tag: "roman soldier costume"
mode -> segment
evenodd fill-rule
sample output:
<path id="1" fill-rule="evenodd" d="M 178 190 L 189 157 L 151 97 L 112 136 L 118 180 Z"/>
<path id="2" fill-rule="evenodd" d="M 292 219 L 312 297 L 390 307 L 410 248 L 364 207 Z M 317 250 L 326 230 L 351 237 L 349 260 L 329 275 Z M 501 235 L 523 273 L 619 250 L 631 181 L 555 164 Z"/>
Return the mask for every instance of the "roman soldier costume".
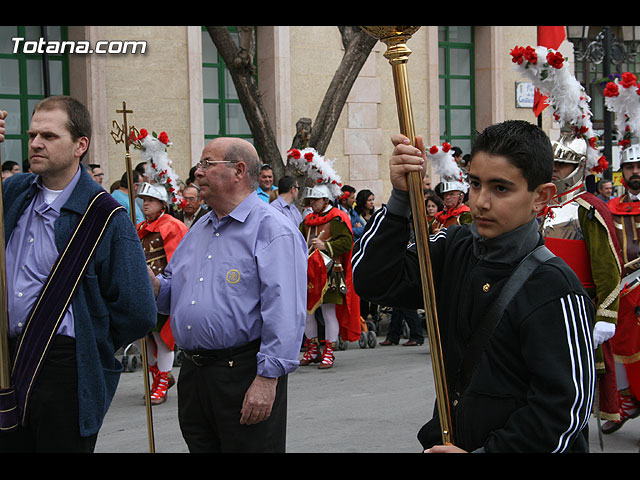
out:
<path id="1" fill-rule="evenodd" d="M 601 155 L 597 146 L 597 137 L 591 121 L 592 113 L 589 104 L 590 98 L 571 70 L 567 60 L 559 51 L 543 46 L 521 48 L 516 46 L 511 52 L 514 64 L 521 74 L 531 80 L 553 109 L 553 117 L 566 130 L 553 145 L 555 162 L 570 164 L 576 167 L 564 178 L 553 178 L 557 191 L 555 197 L 539 218 L 546 246 L 569 265 L 578 277 L 596 306 L 596 318 L 593 335 L 596 346 L 596 365 L 598 376 L 598 412 L 604 419 L 615 420 L 618 416 L 618 401 L 611 338 L 616 330 L 618 303 L 618 288 L 622 264 L 618 249 L 611 216 L 604 203 L 586 191 L 585 182 L 586 176 L 591 173 L 600 173 L 608 167 L 607 159 Z"/>
<path id="2" fill-rule="evenodd" d="M 468 185 L 460 181 L 450 181 L 446 182 L 443 182 L 441 192 L 443 194 L 449 192 L 460 192 L 460 200 L 457 206 L 439 212 L 435 215 L 435 219 L 445 228 L 446 228 L 452 225 L 459 225 L 472 222 L 470 211 L 470 209 L 467 205 L 463 203 L 464 193 L 468 190 Z"/>
<path id="3" fill-rule="evenodd" d="M 452 225 L 470 224 L 472 220 L 469 207 L 463 203 L 465 193 L 467 192 L 469 186 L 464 178 L 464 174 L 458 165 L 453 155 L 451 147 L 447 142 L 439 146 L 433 145 L 426 153 L 429 160 L 435 171 L 441 178 L 441 184 L 440 195 L 450 192 L 460 192 L 460 200 L 454 207 L 446 208 L 440 212 L 436 213 L 435 220 L 444 228 L 448 227 Z"/>
<path id="4" fill-rule="evenodd" d="M 334 353 L 337 336 L 348 342 L 357 341 L 361 335 L 361 329 L 359 299 L 354 290 L 352 279 L 351 257 L 353 245 L 353 234 L 351 221 L 347 213 L 330 203 L 341 194 L 339 178 L 325 159 L 311 148 L 300 151 L 295 149 L 289 151 L 289 160 L 302 169 L 307 170 L 310 177 L 316 181 L 316 186 L 305 191 L 305 199 L 325 199 L 325 205 L 322 211 L 314 212 L 307 215 L 300 227 L 309 247 L 307 313 L 305 351 L 299 365 L 319 363 L 318 368 L 332 368 L 335 359 Z M 320 308 L 325 324 L 324 350 L 320 355 L 315 313 Z M 314 239 L 319 239 L 325 244 L 321 250 L 312 245 Z"/>
<path id="5" fill-rule="evenodd" d="M 611 211 L 624 266 L 623 277 L 620 287 L 620 306 L 618 314 L 618 327 L 615 335 L 612 339 L 613 351 L 618 369 L 620 404 L 620 418 L 617 422 L 606 425 L 608 434 L 618 430 L 626 420 L 636 417 L 640 411 L 640 351 L 640 284 L 640 243 L 638 239 L 640 235 L 640 201 L 627 191 L 624 195 L 611 199 L 607 205 Z M 634 145 L 623 152 L 621 164 L 640 161 L 640 146 Z"/>
<path id="6" fill-rule="evenodd" d="M 587 167 L 586 142 L 582 139 L 568 135 L 553 143 L 554 161 L 575 165 L 575 169 L 566 177 L 552 181 L 557 187 L 557 194 L 540 218 L 541 233 L 545 239 L 545 245 L 556 255 L 563 259 L 574 271 L 596 306 L 596 320 L 594 328 L 594 339 L 599 343 L 604 340 L 596 350 L 596 365 L 598 376 L 599 413 L 603 419 L 615 421 L 619 418 L 619 401 L 617 390 L 611 338 L 616 328 L 619 298 L 618 289 L 622 265 L 612 216 L 606 205 L 599 199 L 586 191 L 585 182 Z"/>
<path id="7" fill-rule="evenodd" d="M 637 286 L 640 275 L 640 244 L 638 240 L 640 215 L 640 203 L 629 189 L 622 197 L 612 198 L 607 204 L 612 213 L 623 262 L 623 276 L 620 286 L 620 305 L 618 315 L 618 324 L 615 336 L 611 340 L 614 354 L 620 402 L 620 420 L 613 422 L 607 422 L 603 428 L 604 433 L 612 433 L 619 429 L 628 419 L 637 417 L 640 412 L 640 290 Z M 638 112 L 640 101 L 637 78 L 633 73 L 625 72 L 620 77 L 607 84 L 603 92 L 606 107 L 615 114 L 615 126 L 621 138 L 619 144 L 622 148 L 620 165 L 623 171 L 628 167 L 624 165 L 640 162 L 640 146 L 631 144 L 631 139 L 640 137 L 640 116 Z M 627 181 L 635 184 L 636 180 L 631 177 Z M 637 184 L 632 190 L 637 191 Z"/>
<path id="8" fill-rule="evenodd" d="M 188 230 L 187 226 L 169 213 L 169 208 L 184 206 L 184 200 L 176 190 L 178 178 L 172 167 L 172 163 L 167 154 L 166 150 L 171 144 L 165 131 L 158 136 L 143 129 L 138 137 L 133 139 L 136 147 L 142 149 L 142 158 L 146 163 L 146 174 L 153 183 L 142 183 L 136 195 L 142 198 L 148 197 L 158 200 L 164 205 L 164 209 L 154 218 L 147 218 L 137 226 L 137 231 L 143 247 L 147 264 L 156 275 L 162 274 L 179 243 Z M 149 343 L 155 347 L 155 351 L 147 350 L 149 369 L 152 375 L 152 381 L 150 401 L 153 406 L 166 402 L 167 390 L 176 383 L 171 373 L 173 364 L 175 344 L 168 315 L 158 314 L 156 327 L 149 334 Z"/>
<path id="9" fill-rule="evenodd" d="M 147 264 L 156 275 L 163 273 L 164 269 L 170 260 L 173 253 L 188 230 L 185 224 L 163 210 L 156 218 L 148 218 L 137 226 L 138 235 L 141 240 Z M 150 400 L 153 405 L 164 403 L 167 397 L 167 391 L 175 382 L 167 361 L 164 362 L 166 366 L 160 366 L 160 356 L 159 351 L 161 347 L 158 343 L 162 342 L 171 353 L 170 363 L 173 363 L 173 354 L 175 343 L 170 325 L 169 316 L 158 313 L 158 321 L 155 328 L 152 332 L 152 337 L 155 343 L 156 351 L 155 360 L 149 362 L 149 367 L 153 380 Z M 163 202 L 166 207 L 168 197 L 166 189 L 163 185 L 145 183 L 139 188 L 138 196 L 155 198 Z"/>

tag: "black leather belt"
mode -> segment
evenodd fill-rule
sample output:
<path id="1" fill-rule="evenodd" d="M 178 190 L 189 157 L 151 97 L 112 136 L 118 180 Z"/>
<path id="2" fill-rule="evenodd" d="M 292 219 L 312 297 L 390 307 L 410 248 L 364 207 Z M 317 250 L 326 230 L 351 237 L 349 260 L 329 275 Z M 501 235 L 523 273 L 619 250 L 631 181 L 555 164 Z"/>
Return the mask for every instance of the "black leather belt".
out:
<path id="1" fill-rule="evenodd" d="M 260 349 L 261 339 L 257 339 L 246 344 L 239 346 L 225 349 L 207 350 L 183 350 L 183 353 L 186 358 L 198 366 L 203 366 L 210 365 L 217 361 L 230 359 L 234 356 L 247 351 Z"/>

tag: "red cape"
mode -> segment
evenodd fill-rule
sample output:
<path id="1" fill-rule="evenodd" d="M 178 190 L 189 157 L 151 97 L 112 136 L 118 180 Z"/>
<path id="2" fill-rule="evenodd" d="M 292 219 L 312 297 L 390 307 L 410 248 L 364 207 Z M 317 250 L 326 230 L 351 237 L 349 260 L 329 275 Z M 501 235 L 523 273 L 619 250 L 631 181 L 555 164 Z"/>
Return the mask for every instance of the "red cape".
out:
<path id="1" fill-rule="evenodd" d="M 340 335 L 343 340 L 351 342 L 356 341 L 360 338 L 361 334 L 360 309 L 360 299 L 355 293 L 353 282 L 351 259 L 352 255 L 352 249 L 342 255 L 342 264 L 344 269 L 347 291 L 344 304 L 336 304 L 336 313 L 340 327 Z M 321 215 L 314 213 L 307 215 L 304 220 L 307 227 L 321 225 L 326 223 L 339 216 L 348 227 L 353 236 L 352 225 L 350 219 L 347 213 L 334 206 L 326 215 Z"/>
<path id="2" fill-rule="evenodd" d="M 611 198 L 607 204 L 606 204 L 609 208 L 612 213 L 618 215 L 636 215 L 640 214 L 640 202 L 628 202 L 622 201 L 629 197 L 625 194 L 624 196 Z"/>
<path id="3" fill-rule="evenodd" d="M 436 220 L 440 222 L 441 224 L 445 225 L 447 220 L 452 217 L 458 216 L 463 213 L 471 210 L 466 204 L 462 204 L 445 212 L 446 211 L 437 212 L 435 215 Z"/>
<path id="4" fill-rule="evenodd" d="M 150 223 L 146 220 L 137 225 L 139 239 L 150 233 L 156 232 L 160 234 L 163 240 L 163 245 L 168 263 L 181 240 L 188 231 L 187 225 L 166 213 Z M 170 319 L 168 319 L 163 326 L 160 332 L 160 336 L 170 350 L 175 347 L 175 341 L 170 326 Z"/>

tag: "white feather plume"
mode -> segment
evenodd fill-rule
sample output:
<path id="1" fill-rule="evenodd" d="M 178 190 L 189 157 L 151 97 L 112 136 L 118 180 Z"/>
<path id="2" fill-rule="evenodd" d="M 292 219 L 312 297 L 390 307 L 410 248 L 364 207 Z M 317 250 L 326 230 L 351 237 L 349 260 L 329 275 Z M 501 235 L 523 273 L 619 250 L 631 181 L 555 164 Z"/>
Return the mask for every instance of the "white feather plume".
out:
<path id="1" fill-rule="evenodd" d="M 161 184 L 166 188 L 169 196 L 170 202 L 180 209 L 183 205 L 183 198 L 179 192 L 179 177 L 173 168 L 173 163 L 167 153 L 166 148 L 171 145 L 171 141 L 165 144 L 155 136 L 143 129 L 138 137 L 133 140 L 137 143 L 137 147 L 141 149 L 141 158 L 146 164 L 145 172 L 150 182 L 150 183 Z"/>
<path id="2" fill-rule="evenodd" d="M 618 78 L 608 84 L 605 90 L 605 104 L 608 109 L 616 114 L 615 120 L 615 124 L 620 135 L 626 137 L 627 143 L 622 143 L 625 147 L 629 145 L 631 137 L 636 137 L 640 136 L 640 96 L 636 76 L 626 71 L 622 76 L 622 81 Z"/>
<path id="3" fill-rule="evenodd" d="M 445 143 L 441 146 L 434 145 L 427 150 L 427 157 L 437 174 L 441 177 L 443 181 L 464 181 L 463 173 L 456 162 L 452 152 L 451 147 L 448 143 Z"/>
<path id="4" fill-rule="evenodd" d="M 583 87 L 571 72 L 567 58 L 560 57 L 563 61 L 553 64 L 548 61 L 548 56 L 562 56 L 556 50 L 541 46 L 525 48 L 529 50 L 526 55 L 522 55 L 523 49 L 517 47 L 511 52 L 516 70 L 532 82 L 542 95 L 547 97 L 546 103 L 554 109 L 554 118 L 563 125 L 569 125 L 574 136 L 578 138 L 584 138 L 587 144 L 587 169 L 592 170 L 602 167 L 602 156 L 596 145 L 597 137 L 591 122 L 592 113 L 589 104 L 590 99 Z"/>
<path id="5" fill-rule="evenodd" d="M 326 184 L 329 188 L 334 198 L 338 198 L 342 194 L 341 190 L 342 184 L 341 178 L 335 170 L 333 166 L 335 160 L 330 160 L 321 155 L 314 148 L 306 148 L 301 150 L 297 149 L 290 149 L 287 153 L 288 162 L 292 164 L 299 170 L 305 172 L 313 180 L 315 184 Z"/>

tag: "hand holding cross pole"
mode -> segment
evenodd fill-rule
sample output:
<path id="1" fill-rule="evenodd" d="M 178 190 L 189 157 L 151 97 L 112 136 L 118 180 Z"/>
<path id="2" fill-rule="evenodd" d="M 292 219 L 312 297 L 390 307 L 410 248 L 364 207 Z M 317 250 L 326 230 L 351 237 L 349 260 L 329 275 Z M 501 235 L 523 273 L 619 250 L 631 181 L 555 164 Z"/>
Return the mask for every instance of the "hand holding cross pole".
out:
<path id="1" fill-rule="evenodd" d="M 5 389 L 10 387 L 11 383 L 11 369 L 8 345 L 8 313 L 7 309 L 8 301 L 8 294 L 6 280 L 6 258 L 4 229 L 4 212 L 2 192 L 2 187 L 0 182 L 0 306 L 0 389 Z M 0 110 L 0 143 L 4 142 L 5 134 L 4 119 L 8 116 L 6 111 Z M 2 162 L 0 152 L 0 163 Z"/>

